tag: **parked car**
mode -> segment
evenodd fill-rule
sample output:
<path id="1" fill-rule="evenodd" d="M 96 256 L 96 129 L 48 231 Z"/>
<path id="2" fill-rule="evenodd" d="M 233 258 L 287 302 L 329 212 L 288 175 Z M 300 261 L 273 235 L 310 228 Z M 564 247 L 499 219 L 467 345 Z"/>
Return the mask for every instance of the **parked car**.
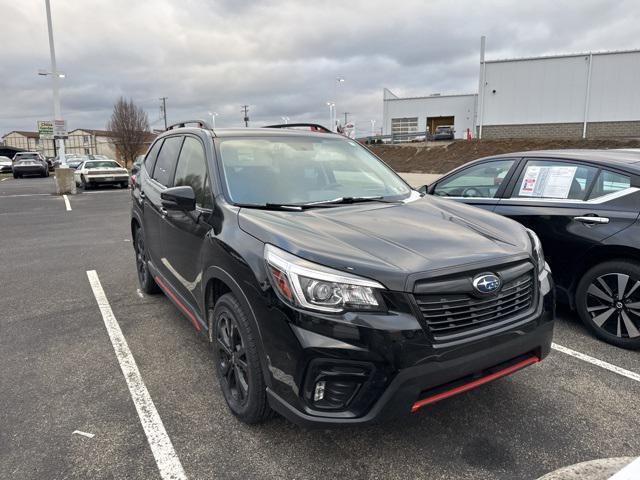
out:
<path id="1" fill-rule="evenodd" d="M 437 126 L 434 131 L 432 138 L 434 140 L 454 140 L 454 126 Z"/>
<path id="2" fill-rule="evenodd" d="M 49 168 L 43 156 L 37 152 L 19 152 L 14 155 L 12 170 L 14 178 L 21 178 L 27 175 L 38 175 L 42 177 L 46 177 L 49 176 Z"/>
<path id="3" fill-rule="evenodd" d="M 537 362 L 548 354 L 552 337 L 554 304 L 552 281 L 536 234 L 509 219 L 450 201 L 419 194 L 373 154 L 353 140 L 334 134 L 278 128 L 216 130 L 214 134 L 202 121 L 195 127 L 171 127 L 154 141 L 139 172 L 133 192 L 131 228 L 140 288 L 147 293 L 163 291 L 213 345 L 213 359 L 222 392 L 231 411 L 243 422 L 255 423 L 267 418 L 272 409 L 295 422 L 306 425 L 363 424 L 409 412 Z"/>
<path id="4" fill-rule="evenodd" d="M 430 194 L 449 198 L 512 218 L 536 232 L 541 241 L 556 282 L 560 300 L 574 308 L 586 326 L 600 339 L 621 347 L 640 349 L 640 167 L 639 152 L 618 150 L 559 150 L 504 154 L 473 161 L 445 175 L 427 189 Z"/>
<path id="5" fill-rule="evenodd" d="M 0 156 L 0 173 L 8 173 L 12 172 L 12 164 L 13 166 L 12 160 L 8 157 L 4 156 Z"/>
<path id="6" fill-rule="evenodd" d="M 74 174 L 75 184 L 85 189 L 100 185 L 117 185 L 123 188 L 127 188 L 129 181 L 129 175 L 127 170 L 114 160 L 86 160 L 75 169 Z"/>

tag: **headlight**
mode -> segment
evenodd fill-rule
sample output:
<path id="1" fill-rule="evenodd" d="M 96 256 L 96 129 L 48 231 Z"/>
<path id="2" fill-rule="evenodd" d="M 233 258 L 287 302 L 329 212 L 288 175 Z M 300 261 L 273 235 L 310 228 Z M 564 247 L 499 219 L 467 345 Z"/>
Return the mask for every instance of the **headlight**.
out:
<path id="1" fill-rule="evenodd" d="M 532 246 L 532 253 L 537 262 L 539 272 L 543 271 L 545 267 L 545 259 L 543 249 L 540 241 L 538 237 L 534 231 L 527 228 L 527 232 L 531 240 Z"/>
<path id="2" fill-rule="evenodd" d="M 271 282 L 282 299 L 295 306 L 308 309 L 329 312 L 340 312 L 346 310 L 384 310 L 382 299 L 379 293 L 385 287 L 377 282 L 316 264 L 295 256 L 272 245 L 265 244 L 264 255 Z"/>

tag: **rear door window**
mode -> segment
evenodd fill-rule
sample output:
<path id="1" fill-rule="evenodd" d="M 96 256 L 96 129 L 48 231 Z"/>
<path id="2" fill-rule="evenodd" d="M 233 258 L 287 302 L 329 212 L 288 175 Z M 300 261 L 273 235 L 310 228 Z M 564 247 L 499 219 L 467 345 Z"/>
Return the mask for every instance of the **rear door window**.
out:
<path id="1" fill-rule="evenodd" d="M 594 199 L 629 188 L 631 185 L 631 178 L 628 176 L 605 170 L 601 170 L 593 188 L 588 198 L 589 200 Z"/>
<path id="2" fill-rule="evenodd" d="M 440 196 L 454 197 L 495 198 L 498 190 L 514 163 L 516 159 L 500 159 L 471 166 L 459 172 L 444 180 L 438 182 L 434 190 L 434 194 Z"/>
<path id="3" fill-rule="evenodd" d="M 561 199 L 578 200 L 585 200 L 588 191 L 598 171 L 598 168 L 570 161 L 532 159 L 527 161 L 516 183 L 511 198 L 520 198 Z"/>
<path id="4" fill-rule="evenodd" d="M 170 187 L 180 150 L 184 137 L 182 136 L 174 136 L 165 139 L 157 158 L 153 172 L 152 178 L 165 187 Z"/>

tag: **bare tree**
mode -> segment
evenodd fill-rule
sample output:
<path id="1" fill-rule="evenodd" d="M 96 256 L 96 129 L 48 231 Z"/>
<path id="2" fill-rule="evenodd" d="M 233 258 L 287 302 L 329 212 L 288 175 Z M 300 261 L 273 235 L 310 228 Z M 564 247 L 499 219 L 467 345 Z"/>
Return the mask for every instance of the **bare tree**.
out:
<path id="1" fill-rule="evenodd" d="M 133 163 L 135 157 L 145 151 L 150 137 L 148 117 L 142 108 L 135 105 L 131 99 L 127 101 L 124 97 L 120 97 L 114 105 L 112 115 L 107 125 L 107 129 L 111 131 L 113 136 L 112 140 L 120 157 L 124 160 L 126 168 Z"/>

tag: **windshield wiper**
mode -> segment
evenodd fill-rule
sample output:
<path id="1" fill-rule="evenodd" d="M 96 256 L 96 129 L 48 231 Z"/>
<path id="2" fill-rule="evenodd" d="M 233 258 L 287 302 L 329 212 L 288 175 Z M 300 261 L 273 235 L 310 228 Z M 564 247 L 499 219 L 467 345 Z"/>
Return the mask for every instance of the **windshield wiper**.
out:
<path id="1" fill-rule="evenodd" d="M 342 204 L 349 204 L 365 202 L 373 202 L 390 203 L 397 204 L 402 202 L 398 200 L 388 200 L 381 196 L 348 196 L 346 197 L 340 197 L 333 199 L 306 203 L 301 205 L 310 207 L 319 206 Z"/>

